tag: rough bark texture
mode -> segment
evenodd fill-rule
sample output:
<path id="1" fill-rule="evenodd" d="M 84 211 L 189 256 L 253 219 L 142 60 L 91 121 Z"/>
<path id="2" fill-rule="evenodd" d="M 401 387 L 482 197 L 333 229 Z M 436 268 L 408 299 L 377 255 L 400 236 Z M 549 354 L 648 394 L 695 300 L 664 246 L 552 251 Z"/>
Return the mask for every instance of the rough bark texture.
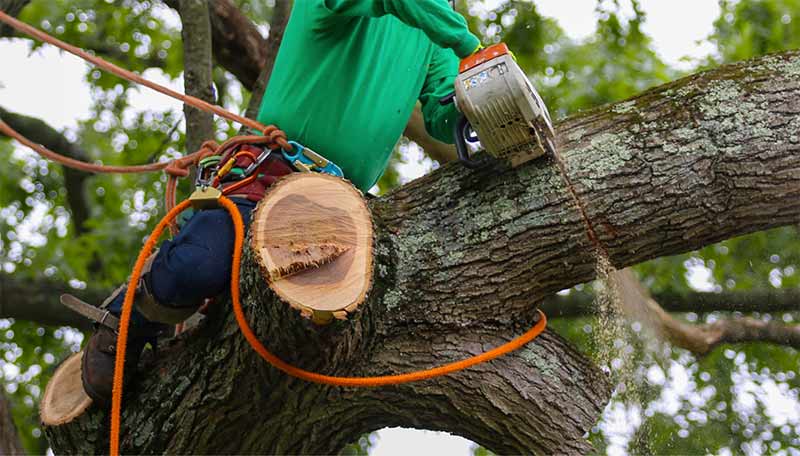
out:
<path id="1" fill-rule="evenodd" d="M 25 452 L 18 435 L 17 430 L 12 418 L 10 404 L 6 397 L 2 388 L 0 388 L 0 455 L 23 455 Z"/>
<path id="2" fill-rule="evenodd" d="M 211 29 L 208 0 L 179 0 L 179 9 L 182 25 L 182 36 L 184 55 L 184 84 L 186 93 L 211 103 L 215 102 L 212 73 Z M 214 139 L 215 133 L 213 115 L 184 104 L 184 111 L 187 123 L 186 148 L 190 152 L 199 150 L 204 141 Z"/>
<path id="3" fill-rule="evenodd" d="M 311 370 L 348 375 L 391 373 L 421 368 L 478 353 L 528 328 L 536 302 L 546 295 L 594 277 L 595 260 L 583 220 L 573 204 L 558 168 L 550 161 L 540 159 L 513 170 L 496 167 L 470 171 L 454 163 L 371 202 L 376 224 L 376 279 L 371 296 L 351 321 L 315 328 L 265 290 L 248 250 L 245 254 L 242 288 L 245 310 L 264 343 L 284 359 Z M 464 373 L 417 384 L 365 390 L 322 387 L 288 378 L 260 361 L 240 336 L 226 304 L 214 307 L 209 324 L 181 337 L 145 374 L 127 386 L 122 451 L 152 453 L 332 453 L 361 433 L 392 424 L 453 431 L 498 452 L 558 454 L 589 451 L 583 438 L 609 398 L 610 386 L 601 372 L 561 339 L 549 332 L 516 353 Z M 800 216 L 800 53 L 794 52 L 725 67 L 657 88 L 626 102 L 589 111 L 558 124 L 562 158 L 571 182 L 614 265 L 620 268 L 659 256 L 684 252 L 732 236 L 796 222 Z M 106 420 L 103 411 L 93 410 L 70 425 L 46 430 L 56 453 L 92 453 L 106 450 Z"/>

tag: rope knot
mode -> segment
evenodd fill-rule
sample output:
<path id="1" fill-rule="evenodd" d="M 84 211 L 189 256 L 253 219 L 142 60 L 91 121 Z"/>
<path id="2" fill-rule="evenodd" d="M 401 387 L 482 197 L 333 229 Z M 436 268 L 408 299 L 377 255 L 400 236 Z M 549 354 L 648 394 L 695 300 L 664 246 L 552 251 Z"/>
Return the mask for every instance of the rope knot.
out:
<path id="1" fill-rule="evenodd" d="M 219 144 L 212 140 L 208 140 L 203 142 L 199 150 L 189 155 L 172 160 L 163 170 L 168 174 L 177 177 L 187 177 L 190 173 L 189 168 L 196 166 L 199 161 L 209 156 L 216 154 L 219 148 Z"/>

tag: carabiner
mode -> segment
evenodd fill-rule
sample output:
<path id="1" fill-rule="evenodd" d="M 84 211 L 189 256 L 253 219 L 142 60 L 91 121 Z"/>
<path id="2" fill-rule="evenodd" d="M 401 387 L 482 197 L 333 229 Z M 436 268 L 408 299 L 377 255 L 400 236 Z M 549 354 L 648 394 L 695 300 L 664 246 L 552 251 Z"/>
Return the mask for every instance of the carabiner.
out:
<path id="1" fill-rule="evenodd" d="M 247 177 L 252 173 L 271 155 L 272 151 L 268 148 L 264 147 L 261 153 L 258 157 L 255 162 L 251 163 L 243 172 L 243 177 Z"/>
<path id="2" fill-rule="evenodd" d="M 293 154 L 285 149 L 281 149 L 284 158 L 296 168 L 296 170 L 303 172 L 312 171 L 316 171 L 333 175 L 339 177 L 345 177 L 340 167 L 323 156 L 316 152 L 302 145 L 295 141 L 288 141 L 295 153 Z"/>

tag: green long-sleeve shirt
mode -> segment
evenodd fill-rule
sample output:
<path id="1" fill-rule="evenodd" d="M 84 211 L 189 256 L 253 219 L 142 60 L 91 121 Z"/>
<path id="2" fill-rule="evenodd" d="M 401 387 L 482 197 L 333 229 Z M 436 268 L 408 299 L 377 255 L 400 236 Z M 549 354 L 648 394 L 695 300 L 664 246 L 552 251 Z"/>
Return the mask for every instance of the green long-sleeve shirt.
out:
<path id="1" fill-rule="evenodd" d="M 286 132 L 288 137 L 320 153 L 341 166 L 347 178 L 363 191 L 369 190 L 384 171 L 395 143 L 403 131 L 417 99 L 421 101 L 427 130 L 435 138 L 452 144 L 451 127 L 457 114 L 452 104 L 441 106 L 438 100 L 452 92 L 460 57 L 469 56 L 477 47 L 480 41 L 469 32 L 464 18 L 450 8 L 447 0 L 296 0 L 257 119 L 264 124 L 273 123 Z"/>

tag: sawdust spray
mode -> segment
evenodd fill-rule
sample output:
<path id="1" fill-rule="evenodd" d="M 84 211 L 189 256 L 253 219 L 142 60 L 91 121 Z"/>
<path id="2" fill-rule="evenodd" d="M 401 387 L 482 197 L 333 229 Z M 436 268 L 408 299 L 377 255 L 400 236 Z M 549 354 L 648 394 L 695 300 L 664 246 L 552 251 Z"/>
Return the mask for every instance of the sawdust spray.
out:
<path id="1" fill-rule="evenodd" d="M 594 244 L 593 253 L 595 260 L 596 281 L 594 287 L 595 296 L 594 303 L 596 317 L 592 332 L 592 344 L 595 348 L 594 355 L 595 360 L 608 375 L 614 387 L 614 394 L 611 401 L 618 400 L 628 403 L 637 403 L 643 411 L 643 395 L 636 383 L 636 369 L 634 359 L 634 336 L 627 323 L 623 307 L 621 291 L 621 282 L 607 252 L 603 247 L 589 219 L 586 209 L 579 198 L 566 170 L 566 166 L 560 154 L 556 153 L 553 156 L 570 195 L 573 204 L 584 222 L 589 239 Z M 648 453 L 648 436 L 639 436 L 639 450 Z"/>

